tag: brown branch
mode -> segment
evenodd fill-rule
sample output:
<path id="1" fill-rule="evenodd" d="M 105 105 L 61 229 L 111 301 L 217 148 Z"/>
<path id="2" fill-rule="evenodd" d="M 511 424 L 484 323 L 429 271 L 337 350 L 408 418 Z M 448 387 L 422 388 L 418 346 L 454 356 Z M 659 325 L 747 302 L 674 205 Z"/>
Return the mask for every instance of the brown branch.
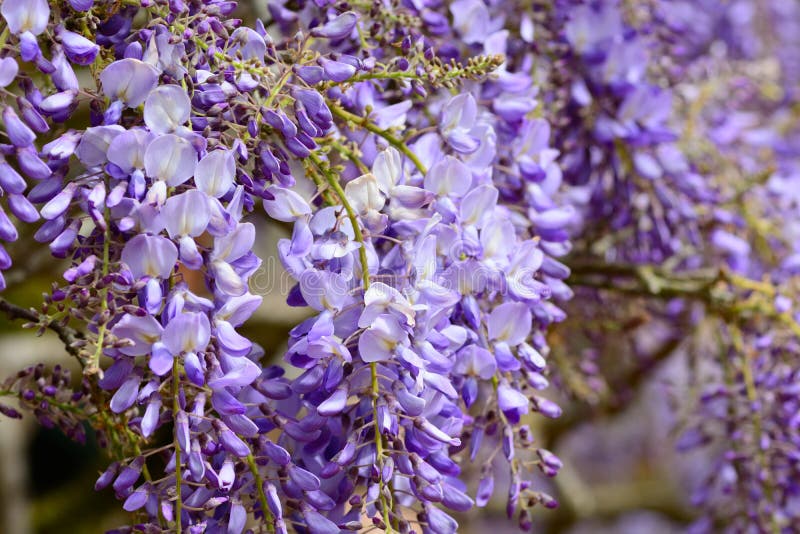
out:
<path id="1" fill-rule="evenodd" d="M 12 303 L 1 297 L 0 298 L 0 311 L 4 312 L 10 320 L 26 320 L 32 323 L 37 324 L 56 333 L 69 354 L 81 360 L 79 345 L 83 338 L 83 334 L 73 328 L 54 322 L 47 321 L 45 317 L 38 313 L 33 309 L 26 309 L 18 305 Z"/>
<path id="2" fill-rule="evenodd" d="M 725 280 L 725 273 L 717 269 L 701 269 L 680 273 L 672 273 L 651 265 L 637 265 L 583 262 L 568 263 L 572 273 L 569 279 L 570 285 L 605 289 L 647 297 L 668 299 L 678 297 L 682 297 L 708 300 L 710 291 L 716 283 Z"/>
<path id="3" fill-rule="evenodd" d="M 729 323 L 735 323 L 750 316 L 770 319 L 782 324 L 795 336 L 800 337 L 800 324 L 790 312 L 778 312 L 772 302 L 780 290 L 767 280 L 754 280 L 735 273 L 725 266 L 682 272 L 675 272 L 652 265 L 636 265 L 582 262 L 567 262 L 572 272 L 568 280 L 572 287 L 593 288 L 654 299 L 686 298 L 705 303 L 711 311 Z"/>

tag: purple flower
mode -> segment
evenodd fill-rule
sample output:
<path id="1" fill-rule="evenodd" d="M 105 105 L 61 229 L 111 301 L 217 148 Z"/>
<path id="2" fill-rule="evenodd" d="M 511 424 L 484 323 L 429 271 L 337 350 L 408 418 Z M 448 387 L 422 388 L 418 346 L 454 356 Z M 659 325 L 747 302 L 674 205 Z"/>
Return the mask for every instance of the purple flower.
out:
<path id="1" fill-rule="evenodd" d="M 69 90 L 55 93 L 42 100 L 38 107 L 42 113 L 48 116 L 58 115 L 62 114 L 70 108 L 74 104 L 77 92 L 73 90 Z"/>
<path id="2" fill-rule="evenodd" d="M 73 90 L 78 91 L 80 88 L 80 84 L 72 66 L 67 59 L 63 49 L 60 45 L 54 45 L 52 50 L 52 63 L 55 70 L 51 73 L 51 77 L 56 87 L 60 90 Z"/>
<path id="3" fill-rule="evenodd" d="M 537 410 L 545 416 L 549 418 L 557 418 L 561 416 L 562 411 L 560 407 L 554 402 L 550 400 L 543 397 L 536 397 L 535 402 Z"/>
<path id="4" fill-rule="evenodd" d="M 409 100 L 378 108 L 370 113 L 369 117 L 380 129 L 386 129 L 394 127 L 398 127 L 405 123 L 407 116 L 407 112 L 412 108 L 412 102 Z"/>
<path id="5" fill-rule="evenodd" d="M 32 145 L 36 139 L 36 135 L 19 117 L 11 106 L 6 106 L 3 112 L 3 119 L 7 135 L 12 144 L 17 147 L 26 147 Z"/>
<path id="6" fill-rule="evenodd" d="M 160 340 L 163 330 L 160 324 L 151 316 L 138 317 L 133 315 L 124 315 L 111 331 L 117 338 L 122 339 L 129 340 L 130 343 L 119 348 L 120 353 L 130 356 L 138 356 L 148 354 L 151 350 L 153 344 Z"/>
<path id="7" fill-rule="evenodd" d="M 198 189 L 212 197 L 219 198 L 225 195 L 231 188 L 234 182 L 236 171 L 236 165 L 233 152 L 226 150 L 215 150 L 210 152 L 204 157 L 198 163 L 194 173 L 194 179 Z"/>
<path id="8" fill-rule="evenodd" d="M 397 290 L 381 282 L 376 282 L 364 293 L 364 301 L 365 307 L 358 321 L 359 327 L 366 328 L 373 324 L 379 315 L 386 313 L 392 314 L 395 318 L 402 319 L 404 323 L 410 326 L 414 326 L 415 322 L 415 312 L 410 302 Z"/>
<path id="9" fill-rule="evenodd" d="M 5 57 L 0 59 L 0 88 L 6 87 L 14 81 L 18 72 L 18 64 L 12 57 Z"/>
<path id="10" fill-rule="evenodd" d="M 497 389 L 497 396 L 498 406 L 504 413 L 508 414 L 512 412 L 518 412 L 520 415 L 528 412 L 530 401 L 527 397 L 517 390 L 505 384 L 500 384 Z"/>
<path id="11" fill-rule="evenodd" d="M 500 305 L 493 310 L 489 316 L 488 321 L 488 331 L 490 340 L 504 342 L 511 346 L 517 345 L 525 341 L 530 331 L 532 317 L 528 307 L 520 303 L 509 302 Z"/>
<path id="12" fill-rule="evenodd" d="M 347 387 L 340 387 L 335 390 L 333 394 L 321 403 L 317 408 L 317 412 L 322 415 L 329 417 L 340 413 L 344 410 L 349 394 Z"/>
<path id="13" fill-rule="evenodd" d="M 227 534 L 241 534 L 246 526 L 247 520 L 247 511 L 241 503 L 233 503 L 231 507 L 227 529 Z"/>
<path id="14" fill-rule="evenodd" d="M 206 315 L 198 312 L 188 312 L 179 314 L 170 321 L 165 328 L 162 336 L 163 342 L 173 355 L 201 352 L 206 348 L 210 340 L 210 323 Z"/>
<path id="15" fill-rule="evenodd" d="M 153 395 L 148 403 L 141 423 L 142 435 L 146 438 L 153 434 L 158 425 L 158 424 L 162 402 L 160 396 L 156 395 Z"/>
<path id="16" fill-rule="evenodd" d="M 379 213 L 385 203 L 385 199 L 380 190 L 378 182 L 374 175 L 370 174 L 365 174 L 347 183 L 345 187 L 345 196 L 354 210 L 362 217 L 369 228 L 376 232 L 383 230 L 386 226 L 386 217 Z"/>
<path id="17" fill-rule="evenodd" d="M 337 16 L 320 27 L 315 28 L 311 30 L 311 34 L 315 37 L 326 38 L 336 40 L 346 37 L 351 34 L 358 20 L 356 13 L 352 12 L 346 12 Z"/>
<path id="18" fill-rule="evenodd" d="M 98 478 L 96 482 L 94 487 L 95 491 L 100 491 L 105 488 L 109 486 L 117 475 L 117 471 L 120 465 L 117 462 L 113 462 Z"/>
<path id="19" fill-rule="evenodd" d="M 142 379 L 137 375 L 132 375 L 120 386 L 112 397 L 110 403 L 111 410 L 116 413 L 120 413 L 132 407 L 135 402 L 139 392 L 139 386 Z"/>
<path id="20" fill-rule="evenodd" d="M 263 200 L 264 208 L 269 216 L 279 221 L 290 222 L 310 214 L 311 210 L 307 202 L 298 194 L 292 190 L 276 186 L 269 186 L 266 191 L 274 198 Z"/>
<path id="21" fill-rule="evenodd" d="M 52 173 L 51 169 L 41 158 L 33 145 L 29 145 L 17 149 L 17 162 L 20 168 L 27 176 L 36 180 L 44 180 L 51 177 Z"/>
<path id="22" fill-rule="evenodd" d="M 107 160 L 117 166 L 123 173 L 132 173 L 136 170 L 144 170 L 144 155 L 147 146 L 155 136 L 141 129 L 132 129 L 116 135 L 116 129 L 110 133 L 115 136 L 107 143 L 106 156 Z M 100 161 L 102 157 L 99 153 L 103 146 L 105 139 L 105 134 L 102 139 L 98 139 L 97 147 L 98 151 L 97 158 L 88 157 L 93 161 Z"/>
<path id="23" fill-rule="evenodd" d="M 565 31 L 567 39 L 578 53 L 587 54 L 595 52 L 601 45 L 606 44 L 616 36 L 623 35 L 622 23 L 619 10 L 615 6 L 598 4 L 598 6 L 580 6 L 573 10 L 571 19 L 566 25 Z"/>
<path id="24" fill-rule="evenodd" d="M 298 66 L 293 66 L 293 70 L 297 76 L 310 85 L 314 85 L 326 79 L 325 71 L 319 66 L 308 65 Z"/>
<path id="25" fill-rule="evenodd" d="M 47 0 L 5 0 L 0 8 L 0 13 L 6 21 L 8 25 L 8 29 L 14 34 L 20 34 L 28 31 L 34 35 L 39 35 L 45 31 L 49 19 L 50 9 Z"/>
<path id="26" fill-rule="evenodd" d="M 19 235 L 16 228 L 8 217 L 4 210 L 0 206 L 0 236 L 3 240 L 12 242 L 17 240 Z"/>
<path id="27" fill-rule="evenodd" d="M 462 199 L 459 214 L 461 221 L 466 225 L 473 225 L 480 227 L 487 218 L 487 215 L 491 213 L 497 203 L 498 197 L 498 191 L 494 186 L 488 185 L 482 185 L 473 189 Z"/>
<path id="28" fill-rule="evenodd" d="M 351 78 L 357 71 L 356 67 L 347 63 L 337 61 L 323 57 L 319 57 L 318 62 L 325 72 L 326 78 L 335 82 L 343 82 Z"/>
<path id="29" fill-rule="evenodd" d="M 209 386 L 213 389 L 218 389 L 226 387 L 243 387 L 251 384 L 260 376 L 261 372 L 260 367 L 247 358 L 243 357 L 239 357 L 231 364 L 223 376 L 209 380 Z M 214 324 L 217 328 L 217 336 L 220 337 L 219 324 Z M 252 347 L 252 343 L 248 342 L 248 351 Z M 231 355 L 237 356 L 235 353 Z"/>
<path id="30" fill-rule="evenodd" d="M 101 165 L 107 162 L 107 153 L 111 142 L 114 138 L 123 133 L 126 129 L 117 125 L 86 128 L 77 147 L 75 153 L 78 158 L 85 166 L 90 167 Z"/>
<path id="31" fill-rule="evenodd" d="M 136 107 L 142 104 L 157 84 L 158 72 L 154 67 L 139 60 L 127 58 L 110 63 L 100 74 L 100 79 L 104 94 L 113 100 L 118 100 L 130 107 Z"/>
<path id="32" fill-rule="evenodd" d="M 146 124 L 151 131 L 158 134 L 179 132 L 189 119 L 191 112 L 191 103 L 189 97 L 184 89 L 177 85 L 162 85 L 150 92 L 145 101 L 143 117 Z"/>
<path id="33" fill-rule="evenodd" d="M 407 342 L 408 334 L 402 328 L 396 319 L 390 315 L 378 315 L 371 325 L 360 337 L 358 343 L 359 353 L 363 361 L 370 363 L 380 361 L 391 360 L 394 356 L 398 347 Z"/>
<path id="34" fill-rule="evenodd" d="M 184 236 L 196 237 L 200 235 L 206 230 L 211 216 L 208 206 L 207 196 L 202 192 L 195 190 L 189 190 L 184 193 L 171 197 L 166 201 L 161 211 L 161 216 L 165 227 L 171 238 L 178 239 Z"/>
<path id="35" fill-rule="evenodd" d="M 5 191 L 11 194 L 20 194 L 24 192 L 27 186 L 27 184 L 22 176 L 12 167 L 4 159 L 0 159 L 0 187 Z"/>
<path id="36" fill-rule="evenodd" d="M 242 54 L 243 59 L 263 59 L 266 52 L 266 44 L 262 36 L 252 29 L 245 27 L 239 27 L 231 35 L 231 52 L 237 51 Z"/>
<path id="37" fill-rule="evenodd" d="M 208 227 L 211 217 L 211 213 L 208 207 L 208 197 L 202 192 L 195 190 L 190 190 L 179 195 L 171 197 L 165 202 L 160 214 L 161 219 L 170 237 L 179 241 L 179 257 L 186 266 L 192 269 L 199 269 L 204 261 L 193 238 L 202 234 Z"/>
<path id="38" fill-rule="evenodd" d="M 442 133 L 454 150 L 464 154 L 473 153 L 479 147 L 479 141 L 470 134 L 477 117 L 477 106 L 474 98 L 469 92 L 453 97 L 444 107 L 441 120 L 441 127 Z"/>
<path id="39" fill-rule="evenodd" d="M 94 0 L 69 0 L 70 5 L 77 11 L 83 11 L 81 12 L 89 11 L 92 7 L 94 3 Z"/>
<path id="40" fill-rule="evenodd" d="M 451 196 L 455 198 L 463 197 L 470 189 L 471 185 L 471 174 L 466 165 L 456 158 L 450 156 L 446 156 L 430 168 L 424 179 L 424 188 L 440 196 Z"/>
<path id="41" fill-rule="evenodd" d="M 307 504 L 303 503 L 303 518 L 308 528 L 309 532 L 313 532 L 316 534 L 337 534 L 342 531 L 337 525 L 313 509 Z"/>
<path id="42" fill-rule="evenodd" d="M 230 453 L 238 457 L 247 457 L 250 453 L 250 449 L 246 443 L 242 440 L 223 423 L 217 421 L 218 434 L 219 440 L 222 446 Z"/>
<path id="43" fill-rule="evenodd" d="M 247 289 L 245 281 L 232 264 L 243 258 L 251 251 L 255 238 L 255 227 L 250 223 L 242 223 L 226 236 L 216 239 L 210 257 L 209 267 L 214 275 L 217 289 L 226 294 L 233 297 L 243 295 Z"/>
<path id="44" fill-rule="evenodd" d="M 430 504 L 426 504 L 425 509 L 428 524 L 430 531 L 434 534 L 453 534 L 457 532 L 458 524 L 454 519 L 438 508 Z"/>
<path id="45" fill-rule="evenodd" d="M 534 430 L 520 424 L 522 415 L 557 417 L 560 407 L 538 394 L 547 386 L 547 326 L 563 319 L 562 302 L 571 298 L 566 261 L 603 245 L 596 257 L 629 260 L 615 239 L 633 227 L 640 259 L 652 264 L 651 245 L 660 240 L 680 245 L 670 232 L 694 213 L 692 202 L 684 202 L 694 162 L 662 149 L 669 109 L 672 60 L 658 85 L 649 83 L 644 38 L 603 0 L 579 9 L 559 3 L 533 17 L 517 13 L 517 4 L 465 0 L 403 4 L 423 27 L 385 26 L 382 14 L 358 6 L 341 14 L 327 2 L 269 2 L 274 28 L 232 20 L 237 2 L 144 2 L 137 8 L 123 7 L 87 26 L 81 22 L 93 0 L 69 0 L 48 27 L 49 8 L 19 11 L 20 2 L 6 0 L 1 11 L 12 29 L 0 63 L 0 82 L 13 85 L 19 96 L 3 110 L 7 139 L 0 162 L 0 237 L 10 240 L 35 233 L 24 226 L 44 217 L 34 236 L 70 262 L 42 311 L 49 315 L 69 303 L 71 323 L 87 337 L 71 347 L 109 358 L 103 378 L 85 372 L 86 385 L 108 391 L 111 406 L 96 405 L 103 396 L 61 397 L 59 381 L 44 379 L 43 395 L 77 407 L 65 417 L 106 410 L 112 423 L 144 448 L 171 417 L 175 443 L 148 449 L 102 477 L 145 530 L 158 523 L 188 532 L 242 532 L 251 521 L 269 521 L 277 533 L 293 526 L 313 532 L 357 531 L 365 520 L 388 530 L 382 518 L 417 518 L 424 532 L 456 533 L 458 524 L 437 505 L 463 512 L 474 504 L 466 494 L 465 458 L 484 459 L 476 502 L 484 506 L 493 496 L 495 471 L 527 449 L 546 477 L 556 473 L 559 461 L 534 448 Z M 292 235 L 278 240 L 279 258 L 293 283 L 286 302 L 306 308 L 288 335 L 284 366 L 271 365 L 246 323 L 263 301 L 249 292 L 261 261 L 253 250 L 262 227 L 247 221 L 259 204 Z M 526 527 L 534 504 L 553 504 L 506 464 L 510 472 L 509 508 Z M 750 236 L 746 220 L 706 209 L 735 237 Z M 76 76 L 75 64 L 91 64 L 101 48 L 108 63 L 95 79 Z M 767 299 L 788 318 L 793 294 L 787 285 Z M 753 344 L 762 352 L 780 339 L 767 317 L 757 325 L 768 333 Z M 18 73 L 18 62 L 26 58 L 53 82 Z M 9 12 L 45 18 L 38 32 L 27 20 L 12 28 Z M 145 461 L 161 451 L 165 462 L 146 462 L 159 475 L 139 486 Z M 766 384 L 783 400 L 786 392 L 758 374 L 759 355 L 753 355 L 757 389 Z M 734 240 L 716 238 L 729 264 L 738 256 Z M 686 250 L 699 250 L 713 231 L 694 223 L 698 241 Z M 793 239 L 774 239 L 776 266 Z M 0 248 L 0 269 L 11 267 L 14 248 Z M 686 268 L 718 257 L 688 252 Z M 775 166 L 775 180 L 789 181 L 794 169 Z M 41 421 L 61 410 L 36 403 Z M 88 115 L 70 116 L 87 94 Z M 780 212 L 781 199 L 774 192 L 764 204 Z M 654 15 L 652 36 L 661 35 Z"/>
<path id="46" fill-rule="evenodd" d="M 144 156 L 144 164 L 147 175 L 153 178 L 164 181 L 168 185 L 173 187 L 183 183 L 193 176 L 198 162 L 198 157 L 195 148 L 185 139 L 174 134 L 166 134 L 155 138 L 148 144 Z"/>
<path id="47" fill-rule="evenodd" d="M 32 223 L 39 220 L 39 213 L 34 206 L 28 199 L 21 195 L 16 195 L 12 194 L 8 196 L 8 206 L 12 213 L 20 220 L 27 223 Z"/>
<path id="48" fill-rule="evenodd" d="M 77 188 L 78 187 L 74 184 L 69 184 L 42 207 L 41 212 L 43 218 L 50 220 L 62 215 L 68 208 Z"/>
<path id="49" fill-rule="evenodd" d="M 750 244 L 743 239 L 731 233 L 721 229 L 716 229 L 711 236 L 711 244 L 717 249 L 725 254 L 728 265 L 736 272 L 745 273 L 751 265 Z"/>
<path id="50" fill-rule="evenodd" d="M 494 492 L 494 476 L 490 474 L 481 478 L 479 483 L 475 502 L 478 507 L 485 507 L 489 501 Z"/>
<path id="51" fill-rule="evenodd" d="M 133 512 L 143 507 L 146 503 L 149 497 L 146 485 L 142 485 L 131 493 L 124 502 L 123 509 L 129 512 Z"/>
<path id="52" fill-rule="evenodd" d="M 178 251 L 172 242 L 161 236 L 138 235 L 126 243 L 122 251 L 122 260 L 129 268 L 135 279 L 147 276 L 165 279 L 171 275 L 178 258 Z"/>
<path id="53" fill-rule="evenodd" d="M 490 351 L 476 345 L 468 345 L 459 351 L 454 370 L 462 374 L 476 376 L 484 380 L 490 380 L 495 374 L 497 367 L 494 357 Z"/>
<path id="54" fill-rule="evenodd" d="M 20 56 L 23 61 L 30 62 L 37 62 L 37 66 L 43 58 L 41 48 L 35 35 L 29 31 L 25 31 L 20 36 L 20 41 L 19 45 L 20 49 Z"/>
<path id="55" fill-rule="evenodd" d="M 80 65 L 89 65 L 93 63 L 99 51 L 99 46 L 79 34 L 67 30 L 60 25 L 56 30 L 56 34 L 60 40 L 63 47 L 64 52 L 71 62 Z"/>

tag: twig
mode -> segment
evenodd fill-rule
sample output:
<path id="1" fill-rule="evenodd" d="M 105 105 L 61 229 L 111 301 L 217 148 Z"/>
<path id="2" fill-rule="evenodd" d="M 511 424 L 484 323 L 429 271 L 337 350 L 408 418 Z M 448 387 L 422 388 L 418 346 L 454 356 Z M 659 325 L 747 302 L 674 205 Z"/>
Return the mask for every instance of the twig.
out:
<path id="1" fill-rule="evenodd" d="M 800 325 L 789 312 L 778 312 L 770 302 L 779 294 L 778 288 L 767 281 L 754 280 L 737 274 L 726 267 L 701 269 L 676 273 L 650 265 L 634 265 L 584 262 L 569 263 L 572 273 L 568 281 L 574 287 L 588 287 L 658 299 L 686 298 L 702 302 L 728 322 L 734 322 L 739 318 L 745 318 L 747 312 L 755 312 L 756 316 L 772 319 L 781 323 L 800 339 Z M 752 294 L 746 299 L 733 298 L 736 294 L 723 292 L 725 283 L 731 288 Z"/>
<path id="2" fill-rule="evenodd" d="M 381 137 L 407 157 L 424 176 L 428 171 L 421 161 L 402 140 L 393 135 L 388 129 L 382 129 L 377 125 L 369 120 L 369 117 L 360 117 L 337 105 L 330 104 L 330 109 L 333 114 L 355 125 L 363 128 Z"/>
<path id="3" fill-rule="evenodd" d="M 73 328 L 54 322 L 47 321 L 43 322 L 46 318 L 32 309 L 26 309 L 10 302 L 0 296 L 0 311 L 4 312 L 10 320 L 26 320 L 36 324 L 41 324 L 46 328 L 56 333 L 69 354 L 81 360 L 80 351 L 77 343 L 83 339 L 83 334 Z"/>

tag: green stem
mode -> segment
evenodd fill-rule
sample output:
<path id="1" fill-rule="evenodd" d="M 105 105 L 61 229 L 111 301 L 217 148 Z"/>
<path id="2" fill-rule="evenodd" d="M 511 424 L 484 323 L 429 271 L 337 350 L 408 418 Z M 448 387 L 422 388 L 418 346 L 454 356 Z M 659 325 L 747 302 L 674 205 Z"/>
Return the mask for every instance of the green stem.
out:
<path id="1" fill-rule="evenodd" d="M 267 531 L 274 534 L 274 520 L 269 507 L 263 485 L 263 480 L 260 475 L 254 456 L 250 453 L 246 458 L 248 466 L 254 478 L 258 497 L 267 526 Z"/>
<path id="2" fill-rule="evenodd" d="M 330 109 L 332 113 L 340 118 L 359 126 L 381 137 L 385 140 L 392 146 L 408 157 L 420 172 L 424 175 L 427 173 L 427 169 L 421 161 L 402 140 L 396 137 L 388 130 L 382 129 L 375 124 L 369 121 L 369 117 L 360 117 L 335 104 L 331 104 Z"/>
<path id="3" fill-rule="evenodd" d="M 414 71 L 408 70 L 407 71 L 379 72 L 375 72 L 365 73 L 354 76 L 346 81 L 351 83 L 373 80 L 393 80 L 404 79 L 419 80 L 420 78 Z"/>
<path id="4" fill-rule="evenodd" d="M 507 418 L 503 412 L 498 406 L 497 414 L 498 414 L 500 420 L 504 427 L 512 428 Z M 515 475 L 518 473 L 519 469 L 516 456 L 508 462 L 512 474 Z M 494 392 L 495 398 L 496 400 L 498 397 L 498 391 L 499 381 L 497 375 L 493 375 L 491 381 Z M 512 430 L 513 433 L 513 427 Z"/>
<path id="5" fill-rule="evenodd" d="M 178 431 L 176 417 L 180 411 L 179 392 L 180 383 L 179 366 L 179 358 L 176 357 L 173 362 L 172 377 L 172 386 L 171 391 L 173 404 L 172 408 L 173 412 L 173 419 L 175 422 L 173 443 L 175 451 L 175 477 L 176 497 L 175 516 L 176 532 L 180 534 L 182 531 L 182 519 L 181 515 L 183 506 L 181 493 L 182 479 L 182 464 L 180 444 L 178 438 Z"/>
<path id="6" fill-rule="evenodd" d="M 269 108 L 281 90 L 285 85 L 288 81 L 292 73 L 292 68 L 287 68 L 275 86 L 270 90 L 270 94 L 264 102 L 264 107 Z"/>
<path id="7" fill-rule="evenodd" d="M 331 194 L 330 186 L 328 185 L 327 180 L 324 179 L 319 175 L 318 170 L 314 165 L 309 164 L 305 166 L 306 173 L 311 177 L 317 187 L 317 191 L 322 197 L 325 203 L 326 204 L 331 206 L 336 205 L 336 201 Z"/>
<path id="8" fill-rule="evenodd" d="M 108 287 L 106 284 L 100 291 L 101 300 L 100 305 L 98 332 L 95 352 L 86 369 L 86 373 L 92 374 L 100 372 L 100 360 L 103 350 L 104 340 L 107 329 L 107 321 L 105 316 L 108 310 Z M 104 233 L 103 253 L 102 264 L 102 278 L 104 278 L 109 274 L 110 251 L 110 240 L 108 226 Z"/>
<path id="9" fill-rule="evenodd" d="M 317 154 L 313 153 L 309 157 L 324 175 L 327 182 L 339 198 L 345 210 L 353 228 L 355 240 L 360 244 L 359 251 L 359 257 L 362 268 L 362 279 L 363 285 L 365 292 L 370 286 L 370 282 L 367 256 L 364 237 L 362 232 L 357 214 L 350 204 L 346 197 L 344 190 L 336 177 L 329 171 L 324 168 L 323 163 Z"/>
<path id="10" fill-rule="evenodd" d="M 356 152 L 348 147 L 344 143 L 334 140 L 331 142 L 331 146 L 339 153 L 350 161 L 364 174 L 370 173 L 370 169 L 361 161 Z"/>

